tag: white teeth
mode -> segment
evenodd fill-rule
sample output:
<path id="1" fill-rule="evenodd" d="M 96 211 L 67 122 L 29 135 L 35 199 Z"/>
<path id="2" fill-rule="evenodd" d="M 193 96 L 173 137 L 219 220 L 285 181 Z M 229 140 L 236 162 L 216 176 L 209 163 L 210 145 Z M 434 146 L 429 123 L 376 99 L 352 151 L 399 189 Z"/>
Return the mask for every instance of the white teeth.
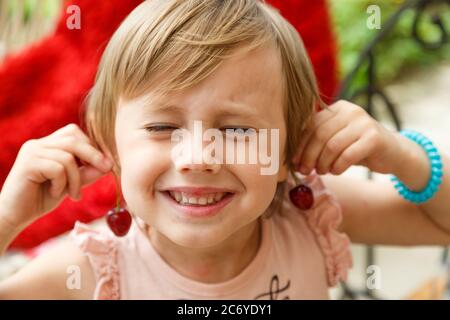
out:
<path id="1" fill-rule="evenodd" d="M 192 204 L 197 204 L 197 198 L 191 197 L 189 197 L 189 203 Z"/>
<path id="2" fill-rule="evenodd" d="M 170 191 L 169 192 L 169 193 L 173 199 L 175 199 L 178 203 L 183 204 L 195 204 L 202 205 L 213 204 L 219 201 L 225 196 L 225 192 L 207 194 L 203 196 L 199 197 L 193 196 L 189 196 L 189 194 L 184 192 Z"/>

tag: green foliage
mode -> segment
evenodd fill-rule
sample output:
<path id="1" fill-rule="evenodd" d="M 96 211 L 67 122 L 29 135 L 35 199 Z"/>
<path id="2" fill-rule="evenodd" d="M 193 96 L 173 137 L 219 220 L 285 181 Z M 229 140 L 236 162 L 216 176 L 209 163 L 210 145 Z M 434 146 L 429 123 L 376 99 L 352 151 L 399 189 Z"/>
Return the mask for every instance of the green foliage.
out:
<path id="1" fill-rule="evenodd" d="M 49 18 L 53 17 L 58 14 L 59 4 L 60 0 L 24 0 L 22 8 L 22 3 L 15 0 L 9 0 L 8 3 L 9 14 L 11 15 L 19 10 L 23 10 L 23 21 L 25 22 L 29 20 L 32 12 L 38 9 L 41 10 L 42 14 L 45 18 Z"/>
<path id="2" fill-rule="evenodd" d="M 329 0 L 333 22 L 338 40 L 340 69 L 341 78 L 350 72 L 355 65 L 361 52 L 384 26 L 386 22 L 399 8 L 406 1 L 372 0 Z M 414 67 L 428 66 L 439 61 L 450 59 L 450 43 L 438 50 L 426 50 L 412 37 L 412 27 L 416 11 L 406 10 L 401 16 L 394 28 L 387 35 L 382 42 L 377 45 L 375 51 L 377 79 L 383 84 L 393 80 L 406 69 Z M 434 12 L 440 13 L 447 30 L 450 34 L 450 7 L 445 5 L 436 5 L 428 7 L 419 26 L 419 31 L 422 38 L 432 41 L 439 39 L 440 31 L 430 21 L 430 15 Z M 367 20 L 371 13 L 367 13 L 367 7 L 373 4 L 379 5 L 381 14 L 381 29 L 370 30 L 367 26 Z M 355 79 L 354 87 L 358 87 L 366 82 L 362 70 Z"/>

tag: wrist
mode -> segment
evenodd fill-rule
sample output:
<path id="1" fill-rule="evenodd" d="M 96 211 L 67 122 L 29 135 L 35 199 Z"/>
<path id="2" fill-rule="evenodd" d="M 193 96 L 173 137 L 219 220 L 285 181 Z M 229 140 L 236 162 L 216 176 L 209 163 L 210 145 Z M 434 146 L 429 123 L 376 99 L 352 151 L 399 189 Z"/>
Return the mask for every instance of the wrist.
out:
<path id="1" fill-rule="evenodd" d="M 8 217 L 0 208 L 0 255 L 2 255 L 9 245 L 14 239 L 27 225 L 27 223 L 17 224 L 12 221 Z"/>
<path id="2" fill-rule="evenodd" d="M 399 150 L 399 155 L 396 167 L 392 173 L 411 190 L 416 191 L 421 191 L 426 187 L 431 176 L 431 166 L 426 152 L 420 145 L 404 136 L 399 133 L 395 133 L 395 136 L 398 142 Z"/>
<path id="3" fill-rule="evenodd" d="M 16 232 L 14 232 L 14 228 L 6 218 L 0 215 L 0 257 L 5 252 L 10 243 L 13 239 L 15 236 Z"/>

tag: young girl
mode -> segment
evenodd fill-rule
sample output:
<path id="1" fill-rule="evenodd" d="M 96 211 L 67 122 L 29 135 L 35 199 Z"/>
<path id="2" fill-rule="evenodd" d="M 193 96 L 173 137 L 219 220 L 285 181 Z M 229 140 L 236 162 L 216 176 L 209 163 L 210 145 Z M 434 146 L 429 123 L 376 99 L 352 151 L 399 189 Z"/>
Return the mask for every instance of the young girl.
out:
<path id="1" fill-rule="evenodd" d="M 0 251 L 4 251 L 16 235 L 34 220 L 58 206 L 66 195 L 79 201 L 80 189 L 112 171 L 119 180 L 126 208 L 107 217 L 111 230 L 124 237 L 117 236 L 105 228 L 96 228 L 77 222 L 68 241 L 49 249 L 12 276 L 0 283 L 0 299 L 28 298 L 53 299 L 328 299 L 328 288 L 344 278 L 352 264 L 349 248 L 350 239 L 358 243 L 408 245 L 430 244 L 445 245 L 450 244 L 450 202 L 445 198 L 450 191 L 450 160 L 437 150 L 430 150 L 401 134 L 386 130 L 361 108 L 342 100 L 315 114 L 314 109 L 321 104 L 312 70 L 298 33 L 276 10 L 258 0 L 153 0 L 144 2 L 130 14 L 113 36 L 104 53 L 86 111 L 87 136 L 78 126 L 71 124 L 44 138 L 27 141 L 22 147 L 0 193 Z M 229 129 L 279 129 L 279 143 L 274 153 L 282 160 L 276 174 L 262 175 L 262 163 L 194 162 L 186 157 L 172 157 L 172 133 L 178 129 L 192 130 L 194 121 L 201 121 L 204 128 Z M 353 165 L 362 165 L 376 172 L 394 175 L 400 181 L 396 184 L 361 180 L 338 176 Z M 81 286 L 70 285 L 68 270 L 77 270 Z M 428 188 L 428 192 L 418 202 L 407 190 L 419 191 Z M 127 223 L 128 211 L 133 217 L 130 229 Z"/>

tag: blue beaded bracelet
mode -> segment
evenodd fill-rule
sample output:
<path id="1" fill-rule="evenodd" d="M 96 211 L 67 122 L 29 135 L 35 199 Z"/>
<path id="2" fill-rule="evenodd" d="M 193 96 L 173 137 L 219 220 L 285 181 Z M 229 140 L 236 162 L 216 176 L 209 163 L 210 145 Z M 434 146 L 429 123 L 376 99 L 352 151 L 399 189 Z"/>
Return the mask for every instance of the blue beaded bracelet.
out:
<path id="1" fill-rule="evenodd" d="M 436 148 L 430 140 L 423 135 L 412 130 L 401 130 L 400 134 L 419 144 L 426 152 L 431 165 L 431 176 L 426 187 L 422 190 L 418 192 L 415 192 L 406 187 L 396 176 L 391 176 L 391 181 L 394 182 L 394 186 L 402 197 L 407 200 L 416 204 L 424 203 L 433 197 L 442 182 L 443 171 L 442 170 L 443 166 L 441 158 Z"/>

